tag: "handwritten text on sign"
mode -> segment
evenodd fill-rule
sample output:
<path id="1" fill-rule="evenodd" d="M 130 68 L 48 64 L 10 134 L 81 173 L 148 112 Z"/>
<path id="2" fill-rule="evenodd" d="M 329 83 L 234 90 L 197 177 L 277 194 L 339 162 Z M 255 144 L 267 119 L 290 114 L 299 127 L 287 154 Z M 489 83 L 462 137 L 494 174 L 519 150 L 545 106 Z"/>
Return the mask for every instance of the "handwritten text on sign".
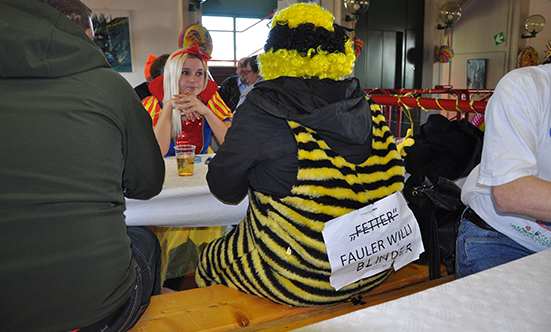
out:
<path id="1" fill-rule="evenodd" d="M 418 224 L 401 193 L 397 192 L 380 200 L 373 204 L 327 222 L 322 233 L 326 245 L 332 272 L 330 278 L 331 285 L 337 290 L 358 280 L 374 275 L 387 269 L 394 265 L 395 271 L 417 259 L 424 250 Z"/>

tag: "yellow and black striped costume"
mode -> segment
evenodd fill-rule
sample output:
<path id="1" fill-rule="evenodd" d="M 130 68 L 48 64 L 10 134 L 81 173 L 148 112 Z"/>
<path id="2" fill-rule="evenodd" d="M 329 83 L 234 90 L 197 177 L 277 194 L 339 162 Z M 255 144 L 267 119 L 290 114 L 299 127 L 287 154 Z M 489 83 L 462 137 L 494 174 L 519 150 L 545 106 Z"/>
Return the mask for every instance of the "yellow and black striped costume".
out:
<path id="1" fill-rule="evenodd" d="M 249 190 L 250 204 L 246 218 L 223 237 L 214 241 L 202 252 L 196 278 L 199 286 L 221 284 L 280 303 L 295 306 L 313 306 L 326 305 L 345 300 L 355 295 L 369 291 L 382 283 L 391 273 L 392 269 L 380 273 L 372 277 L 361 280 L 337 291 L 330 286 L 329 279 L 331 271 L 322 234 L 325 222 L 362 207 L 402 189 L 404 177 L 403 161 L 396 149 L 395 141 L 377 104 L 371 106 L 373 124 L 372 155 L 360 165 L 350 163 L 334 152 L 316 132 L 295 122 L 287 121 L 297 141 L 299 165 L 296 182 L 289 196 L 281 198 Z"/>

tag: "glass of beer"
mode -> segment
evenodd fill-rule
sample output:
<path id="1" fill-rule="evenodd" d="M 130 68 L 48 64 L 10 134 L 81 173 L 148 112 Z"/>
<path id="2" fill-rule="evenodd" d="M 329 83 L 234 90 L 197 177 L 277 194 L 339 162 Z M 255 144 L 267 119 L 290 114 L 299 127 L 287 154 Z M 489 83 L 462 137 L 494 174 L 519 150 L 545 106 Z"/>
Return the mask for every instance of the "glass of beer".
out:
<path id="1" fill-rule="evenodd" d="M 177 163 L 178 172 L 179 176 L 192 176 L 194 172 L 194 167 L 195 151 L 196 145 L 176 145 L 175 148 L 175 152 Z"/>

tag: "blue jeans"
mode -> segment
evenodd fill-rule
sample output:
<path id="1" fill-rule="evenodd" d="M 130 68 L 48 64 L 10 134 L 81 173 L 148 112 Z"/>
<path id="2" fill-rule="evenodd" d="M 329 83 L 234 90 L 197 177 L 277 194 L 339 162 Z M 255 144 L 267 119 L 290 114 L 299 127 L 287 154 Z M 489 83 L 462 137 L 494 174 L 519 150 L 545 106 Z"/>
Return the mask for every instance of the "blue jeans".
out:
<path id="1" fill-rule="evenodd" d="M 535 253 L 522 246 L 508 237 L 498 232 L 486 230 L 478 226 L 467 220 L 463 219 L 459 227 L 457 240 L 456 253 L 456 278 L 460 278 L 518 259 Z"/>
<path id="2" fill-rule="evenodd" d="M 160 294 L 161 288 L 160 272 L 161 264 L 161 249 L 156 236 L 151 230 L 146 227 L 127 227 L 127 231 L 132 243 L 133 260 L 137 276 L 137 280 L 136 285 L 130 299 L 117 311 L 105 319 L 88 327 L 80 329 L 79 332 L 123 332 L 132 328 L 137 322 L 149 305 L 151 296 Z"/>

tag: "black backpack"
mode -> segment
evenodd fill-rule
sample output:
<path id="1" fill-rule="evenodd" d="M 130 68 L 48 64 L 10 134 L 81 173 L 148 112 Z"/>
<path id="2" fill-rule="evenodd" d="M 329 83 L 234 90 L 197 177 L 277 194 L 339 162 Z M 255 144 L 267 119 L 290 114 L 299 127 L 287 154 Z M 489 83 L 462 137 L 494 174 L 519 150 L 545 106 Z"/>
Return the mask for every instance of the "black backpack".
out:
<path id="1" fill-rule="evenodd" d="M 432 114 L 422 126 L 418 135 L 413 136 L 416 142 L 413 146 L 404 148 L 406 152 L 405 163 L 406 169 L 411 175 L 405 183 L 404 195 L 419 224 L 422 235 L 425 251 L 416 262 L 420 264 L 429 264 L 430 279 L 440 278 L 440 264 L 444 264 L 448 274 L 455 274 L 455 257 L 456 239 L 461 216 L 465 208 L 461 200 L 461 188 L 452 181 L 467 176 L 480 161 L 483 142 L 483 132 L 465 119 L 452 121 L 439 114 Z"/>
<path id="2" fill-rule="evenodd" d="M 460 198 L 461 188 L 451 180 L 437 175 L 434 171 L 429 170 L 425 172 L 421 171 L 411 175 L 406 182 L 403 192 L 406 199 L 419 224 L 425 251 L 415 263 L 423 265 L 429 264 L 429 275 L 431 280 L 441 277 L 440 270 L 441 264 L 445 265 L 448 275 L 455 274 L 455 259 L 456 241 L 461 215 L 465 208 Z"/>

